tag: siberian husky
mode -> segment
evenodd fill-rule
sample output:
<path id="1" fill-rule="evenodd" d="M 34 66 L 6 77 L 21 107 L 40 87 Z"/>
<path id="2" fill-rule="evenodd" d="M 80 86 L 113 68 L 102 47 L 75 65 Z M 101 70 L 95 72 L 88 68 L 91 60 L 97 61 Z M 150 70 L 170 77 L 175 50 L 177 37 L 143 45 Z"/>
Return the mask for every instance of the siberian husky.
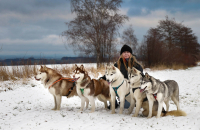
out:
<path id="1" fill-rule="evenodd" d="M 133 67 L 131 68 L 128 67 L 128 78 L 130 86 L 130 93 L 131 97 L 129 110 L 129 114 L 131 114 L 133 110 L 134 106 L 135 108 L 135 102 L 136 104 L 136 109 L 134 114 L 133 117 L 137 117 L 140 109 L 142 105 L 143 101 L 146 97 L 146 93 L 144 93 L 140 92 L 140 88 L 141 84 L 140 81 L 142 77 L 142 75 L 140 71 Z"/>
<path id="2" fill-rule="evenodd" d="M 76 64 L 75 66 L 75 70 L 73 71 L 74 73 L 73 77 L 76 82 L 76 87 L 77 93 L 81 99 L 81 106 L 80 111 L 83 111 L 85 102 L 89 101 L 91 104 L 91 112 L 94 112 L 95 110 L 95 97 L 97 97 L 100 101 L 104 102 L 105 108 L 107 108 L 107 100 L 110 101 L 110 95 L 109 86 L 107 82 L 105 80 L 101 79 L 100 80 L 92 79 L 88 75 L 87 71 L 85 71 L 84 67 L 82 64 L 79 68 Z"/>
<path id="3" fill-rule="evenodd" d="M 66 96 L 68 98 L 75 96 L 77 96 L 76 87 L 73 83 L 74 82 L 72 78 L 65 78 L 57 72 L 54 70 L 45 66 L 41 66 L 41 67 L 38 73 L 35 77 L 36 80 L 41 81 L 45 88 L 48 88 L 49 92 L 53 95 L 54 99 L 55 107 L 51 110 L 60 110 L 62 96 Z M 88 104 L 87 105 L 88 107 Z"/>
<path id="4" fill-rule="evenodd" d="M 120 99 L 120 109 L 119 114 L 122 114 L 123 112 L 124 107 L 125 99 L 129 102 L 130 102 L 130 88 L 128 82 L 128 80 L 124 78 L 123 74 L 121 73 L 119 69 L 112 65 L 110 65 L 106 67 L 105 76 L 106 74 L 106 79 L 109 84 L 110 88 L 111 100 L 111 108 L 112 112 L 110 113 L 114 114 L 115 112 L 115 100 L 116 98 L 114 97 L 118 96 Z"/>
<path id="5" fill-rule="evenodd" d="M 179 101 L 179 88 L 177 82 L 173 80 L 167 80 L 163 82 L 162 82 L 159 80 L 154 78 L 146 73 L 144 78 L 142 78 L 141 83 L 141 92 L 147 91 L 146 92 L 147 96 L 149 105 L 149 111 L 148 118 L 150 118 L 152 117 L 152 113 L 153 103 L 156 99 L 158 102 L 157 118 L 160 118 L 162 110 L 163 102 L 165 102 L 166 106 L 166 111 L 170 110 L 169 109 L 169 103 L 170 97 L 177 107 L 177 111 L 174 112 L 179 114 L 175 116 L 186 116 L 186 113 L 180 110 Z M 157 98 L 154 97 L 153 94 L 155 95 L 156 93 L 157 97 Z"/>

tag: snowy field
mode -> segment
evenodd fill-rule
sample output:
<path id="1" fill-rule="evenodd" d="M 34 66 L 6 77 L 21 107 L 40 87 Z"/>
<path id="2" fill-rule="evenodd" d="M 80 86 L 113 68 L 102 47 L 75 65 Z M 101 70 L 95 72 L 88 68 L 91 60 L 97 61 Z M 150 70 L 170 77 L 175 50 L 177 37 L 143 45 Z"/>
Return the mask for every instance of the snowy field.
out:
<path id="1" fill-rule="evenodd" d="M 200 130 L 200 66 L 196 66 L 185 70 L 172 70 L 152 71 L 149 69 L 145 69 L 144 72 L 148 72 L 149 74 L 162 81 L 164 80 L 171 79 L 175 80 L 178 82 L 180 89 L 180 105 L 181 109 L 187 113 L 187 117 L 174 117 L 172 116 L 162 117 L 158 119 L 154 117 L 150 119 L 143 117 L 141 113 L 142 109 L 141 110 L 138 117 L 132 117 L 133 113 L 130 115 L 126 115 L 127 109 L 124 110 L 124 114 L 120 115 L 118 113 L 120 109 L 116 109 L 116 114 L 111 114 L 111 110 L 105 110 L 103 105 L 100 101 L 96 100 L 96 109 L 94 113 L 89 113 L 91 106 L 89 106 L 89 109 L 82 112 L 78 112 L 81 105 L 79 97 L 73 97 L 68 99 L 64 96 L 62 99 L 61 111 L 55 111 L 51 110 L 54 106 L 53 97 L 40 83 L 32 78 L 25 82 L 23 80 L 14 82 L 10 81 L 5 81 L 0 83 L 0 129 L 9 130 L 11 129 L 16 130 L 22 129 L 26 130 L 30 129 L 39 130 L 104 130 L 108 129 L 111 130 L 127 130 L 131 129 L 142 130 L 146 129 L 161 130 L 175 129 L 184 130 Z M 176 110 L 176 106 L 170 101 L 170 110 Z M 8 88 L 12 89 L 10 90 L 6 89 Z M 4 91 L 5 89 L 8 91 Z"/>

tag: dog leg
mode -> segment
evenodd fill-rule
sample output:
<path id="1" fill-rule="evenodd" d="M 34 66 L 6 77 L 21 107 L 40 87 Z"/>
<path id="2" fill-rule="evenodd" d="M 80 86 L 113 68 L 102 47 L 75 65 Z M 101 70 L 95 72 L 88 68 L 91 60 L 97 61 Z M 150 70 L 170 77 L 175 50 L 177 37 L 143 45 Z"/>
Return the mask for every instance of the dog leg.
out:
<path id="1" fill-rule="evenodd" d="M 57 105 L 56 98 L 53 94 L 54 100 L 54 105 L 55 105 L 53 109 L 52 107 L 52 110 L 56 110 L 57 109 Z"/>
<path id="2" fill-rule="evenodd" d="M 164 101 L 158 101 L 158 109 L 156 118 L 160 118 L 162 110 L 163 102 Z"/>
<path id="3" fill-rule="evenodd" d="M 85 100 L 88 100 L 84 98 L 86 97 L 81 97 L 81 107 L 79 111 L 83 111 L 85 104 L 85 102 L 88 102 Z"/>
<path id="4" fill-rule="evenodd" d="M 134 114 L 133 117 L 137 117 L 142 104 L 142 101 L 141 100 L 137 100 L 136 103 L 136 109 Z"/>
<path id="5" fill-rule="evenodd" d="M 125 97 L 126 96 L 121 96 L 120 99 L 120 109 L 119 114 L 122 114 L 124 109 Z"/>
<path id="6" fill-rule="evenodd" d="M 88 97 L 89 99 L 90 104 L 91 102 L 91 109 L 90 113 L 93 113 L 95 110 L 95 104 L 94 97 L 90 96 Z"/>
<path id="7" fill-rule="evenodd" d="M 172 100 L 175 104 L 177 108 L 177 110 L 180 110 L 179 102 L 173 95 L 171 98 Z"/>
<path id="8" fill-rule="evenodd" d="M 166 105 L 166 111 L 169 111 L 169 99 L 168 99 L 164 101 Z"/>
<path id="9" fill-rule="evenodd" d="M 153 98 L 153 96 L 149 94 L 147 94 L 147 96 L 149 104 L 149 113 L 147 118 L 151 118 L 152 116 L 152 112 L 153 102 L 154 102 L 152 98 Z"/>
<path id="10" fill-rule="evenodd" d="M 86 109 L 88 109 L 89 101 L 86 97 L 85 99 L 86 107 Z"/>
<path id="11" fill-rule="evenodd" d="M 115 95 L 111 95 L 111 110 L 112 110 L 111 114 L 114 114 L 115 112 Z"/>
<path id="12" fill-rule="evenodd" d="M 56 97 L 57 109 L 55 110 L 60 110 L 61 102 L 61 98 L 63 98 L 59 95 L 56 95 Z"/>
<path id="13" fill-rule="evenodd" d="M 99 95 L 98 98 L 98 100 L 104 103 L 105 109 L 107 109 L 107 100 L 103 97 L 101 96 L 103 95 Z"/>
<path id="14" fill-rule="evenodd" d="M 128 111 L 128 114 L 131 114 L 135 105 L 135 100 L 131 95 L 130 107 L 128 109 L 129 113 Z"/>

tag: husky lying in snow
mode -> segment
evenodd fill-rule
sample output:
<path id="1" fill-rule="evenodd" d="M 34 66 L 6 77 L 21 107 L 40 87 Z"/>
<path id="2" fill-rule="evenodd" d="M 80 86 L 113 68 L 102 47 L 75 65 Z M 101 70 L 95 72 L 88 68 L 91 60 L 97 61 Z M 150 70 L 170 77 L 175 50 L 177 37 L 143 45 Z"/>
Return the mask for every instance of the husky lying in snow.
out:
<path id="1" fill-rule="evenodd" d="M 105 73 L 107 82 L 108 82 L 110 87 L 111 101 L 111 108 L 112 112 L 110 113 L 114 114 L 115 112 L 115 100 L 116 94 L 120 99 L 120 109 L 119 114 L 122 114 L 123 112 L 124 107 L 125 99 L 129 102 L 130 102 L 130 89 L 127 79 L 125 79 L 123 75 L 120 71 L 119 69 L 114 66 L 107 66 L 106 69 Z"/>
<path id="2" fill-rule="evenodd" d="M 157 118 L 160 118 L 158 117 L 168 115 L 181 116 L 186 116 L 186 114 L 185 112 L 180 110 L 179 101 L 179 88 L 177 82 L 173 80 L 167 80 L 163 82 L 162 82 L 159 80 L 154 78 L 146 73 L 144 78 L 142 78 L 141 85 L 141 92 L 143 92 L 145 91 L 147 95 L 149 106 L 149 111 L 148 118 L 150 118 L 152 117 L 152 112 L 153 104 L 155 100 L 153 94 L 157 94 L 157 98 L 156 99 L 158 103 L 158 104 L 155 105 L 158 106 L 157 113 Z M 170 97 L 177 107 L 177 111 L 174 111 L 168 112 L 169 108 L 169 103 Z M 162 113 L 162 110 L 163 102 L 165 102 L 167 111 Z M 155 113 L 153 114 L 154 116 L 155 114 Z"/>
<path id="3" fill-rule="evenodd" d="M 91 104 L 91 112 L 94 112 L 95 110 L 95 97 L 97 97 L 100 101 L 104 102 L 105 106 L 106 109 L 107 107 L 107 99 L 109 102 L 110 98 L 110 94 L 109 87 L 108 83 L 104 80 L 103 79 L 99 80 L 91 79 L 88 75 L 88 74 L 85 70 L 83 65 L 82 64 L 79 68 L 76 64 L 75 66 L 75 70 L 73 71 L 74 73 L 73 77 L 76 82 L 76 87 L 77 93 L 81 99 L 81 107 L 80 111 L 83 111 L 84 107 L 85 101 L 88 102 L 88 100 Z"/>
<path id="4" fill-rule="evenodd" d="M 41 67 L 38 73 L 35 77 L 36 80 L 41 81 L 45 88 L 48 88 L 49 92 L 53 95 L 54 99 L 55 107 L 51 110 L 60 110 L 60 108 L 62 96 L 66 96 L 68 98 L 75 96 L 77 96 L 76 87 L 76 85 L 75 87 L 71 78 L 65 78 L 57 72 L 54 70 L 45 66 L 41 66 Z M 88 107 L 88 102 L 87 105 Z"/>

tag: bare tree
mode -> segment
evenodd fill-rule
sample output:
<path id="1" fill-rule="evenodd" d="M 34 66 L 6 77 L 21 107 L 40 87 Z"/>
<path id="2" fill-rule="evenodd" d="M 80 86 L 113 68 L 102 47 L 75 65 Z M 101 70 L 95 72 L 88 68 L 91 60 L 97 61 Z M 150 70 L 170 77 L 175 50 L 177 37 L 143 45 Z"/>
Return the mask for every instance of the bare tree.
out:
<path id="1" fill-rule="evenodd" d="M 70 45 L 74 48 L 75 51 L 83 52 L 86 55 L 91 56 L 95 56 L 97 60 L 97 66 L 99 67 L 100 64 L 107 54 L 112 55 L 107 52 L 113 50 L 108 50 L 115 47 L 114 42 L 115 44 L 116 37 L 118 30 L 122 25 L 128 18 L 127 16 L 118 14 L 119 9 L 120 5 L 122 2 L 122 0 L 71 0 L 71 9 L 72 13 L 76 13 L 76 18 L 68 23 L 66 23 L 68 26 L 68 30 L 64 32 L 63 31 L 63 36 L 66 36 Z M 106 50 L 108 51 L 103 51 Z"/>
<path id="2" fill-rule="evenodd" d="M 136 36 L 134 33 L 134 30 L 131 24 L 128 28 L 123 31 L 122 40 L 121 44 L 124 44 L 122 45 L 126 44 L 130 46 L 132 48 L 133 52 L 137 52 L 136 51 L 138 44 Z"/>

